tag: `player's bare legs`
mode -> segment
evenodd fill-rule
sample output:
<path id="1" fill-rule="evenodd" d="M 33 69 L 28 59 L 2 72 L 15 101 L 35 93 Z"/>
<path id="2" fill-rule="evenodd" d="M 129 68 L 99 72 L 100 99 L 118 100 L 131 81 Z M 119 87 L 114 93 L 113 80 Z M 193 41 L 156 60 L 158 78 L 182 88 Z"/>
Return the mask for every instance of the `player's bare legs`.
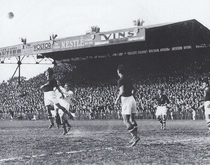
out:
<path id="1" fill-rule="evenodd" d="M 136 114 L 132 113 L 130 118 L 131 122 L 132 126 L 133 124 L 134 130 L 134 134 L 136 138 L 137 136 L 137 132 L 138 126 L 135 120 L 135 115 Z"/>
<path id="2" fill-rule="evenodd" d="M 123 117 L 124 124 L 125 124 L 129 133 L 131 134 L 132 138 L 131 142 L 130 143 L 130 147 L 132 147 L 136 145 L 136 144 L 140 139 L 139 137 L 138 139 L 137 132 L 137 124 L 134 118 L 135 114 L 130 114 L 132 115 L 122 115 Z"/>
<path id="3" fill-rule="evenodd" d="M 54 118 L 52 116 L 51 110 L 51 106 L 49 105 L 47 105 L 46 108 L 47 109 L 49 122 L 50 122 L 49 129 L 53 127 L 54 125 Z"/>
<path id="4" fill-rule="evenodd" d="M 166 128 L 166 115 L 163 115 L 162 122 L 162 129 L 165 130 Z"/>
<path id="5" fill-rule="evenodd" d="M 71 125 L 69 124 L 67 120 L 66 119 L 63 123 L 63 128 L 64 130 L 63 135 L 67 134 L 70 130 L 71 129 Z"/>
<path id="6" fill-rule="evenodd" d="M 66 113 L 63 113 L 61 116 L 61 122 L 63 126 L 64 131 L 63 134 L 64 135 L 65 135 L 70 131 L 71 127 L 71 126 L 68 121 L 68 117 Z"/>
<path id="7" fill-rule="evenodd" d="M 56 104 L 55 105 L 65 113 L 69 115 L 71 118 L 72 115 L 65 109 L 67 108 L 65 108 L 58 103 Z"/>
<path id="8" fill-rule="evenodd" d="M 158 117 L 157 117 L 161 125 L 161 129 L 164 130 L 166 129 L 166 115 L 158 115 Z"/>
<path id="9" fill-rule="evenodd" d="M 60 109 L 56 108 L 56 112 L 55 115 L 56 113 L 55 118 L 56 123 L 58 130 L 60 128 L 61 122 L 61 118 L 58 112 L 59 110 Z"/>

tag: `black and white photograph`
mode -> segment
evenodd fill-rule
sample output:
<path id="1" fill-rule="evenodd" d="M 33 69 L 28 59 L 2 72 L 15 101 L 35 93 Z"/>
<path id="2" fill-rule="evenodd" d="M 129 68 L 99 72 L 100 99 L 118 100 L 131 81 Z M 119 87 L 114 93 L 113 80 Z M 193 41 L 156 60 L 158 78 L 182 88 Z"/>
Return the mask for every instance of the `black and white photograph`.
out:
<path id="1" fill-rule="evenodd" d="M 0 165 L 143 165 L 205 165 L 210 164 L 210 8 L 210 0 L 72 0 L 0 0 Z"/>

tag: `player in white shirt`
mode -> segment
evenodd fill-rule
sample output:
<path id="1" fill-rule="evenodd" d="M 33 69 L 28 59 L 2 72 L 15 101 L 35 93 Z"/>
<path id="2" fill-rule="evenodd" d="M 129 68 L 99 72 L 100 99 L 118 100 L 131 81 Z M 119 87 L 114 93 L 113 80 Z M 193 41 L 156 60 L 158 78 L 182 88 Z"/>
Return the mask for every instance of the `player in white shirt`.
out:
<path id="1" fill-rule="evenodd" d="M 69 85 L 66 83 L 65 82 L 64 89 L 61 85 L 60 88 L 62 91 L 64 95 L 64 98 L 62 98 L 61 93 L 56 90 L 55 92 L 60 104 L 68 110 L 72 116 L 71 115 L 70 117 L 73 121 L 75 116 L 75 110 L 74 112 L 71 108 L 73 96 L 74 95 L 72 91 L 70 89 Z M 69 117 L 69 116 L 68 114 L 63 112 L 63 111 L 59 109 L 57 110 L 59 117 L 60 115 L 61 123 L 63 126 L 64 130 L 63 135 L 65 135 L 71 128 L 71 126 L 68 121 Z M 58 84 L 60 84 L 59 81 Z"/>

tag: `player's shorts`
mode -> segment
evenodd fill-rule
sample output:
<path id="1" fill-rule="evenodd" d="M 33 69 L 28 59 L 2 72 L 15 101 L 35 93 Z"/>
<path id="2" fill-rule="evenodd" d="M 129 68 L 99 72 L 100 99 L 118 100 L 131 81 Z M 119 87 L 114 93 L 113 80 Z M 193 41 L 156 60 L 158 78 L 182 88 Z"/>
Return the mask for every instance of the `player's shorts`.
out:
<path id="1" fill-rule="evenodd" d="M 62 106 L 67 110 L 69 110 L 70 105 L 66 100 L 62 99 L 58 99 L 59 102 L 61 106 Z"/>
<path id="2" fill-rule="evenodd" d="M 52 117 L 55 117 L 56 115 L 56 110 L 51 110 Z"/>
<path id="3" fill-rule="evenodd" d="M 49 92 L 44 92 L 44 100 L 45 106 L 49 105 L 53 105 L 59 103 L 55 93 L 54 91 L 47 91 Z"/>
<path id="4" fill-rule="evenodd" d="M 167 115 L 167 107 L 165 106 L 158 106 L 156 112 L 156 117 L 161 116 Z"/>
<path id="5" fill-rule="evenodd" d="M 75 113 L 73 113 L 69 111 L 70 109 L 70 103 L 65 100 L 66 99 L 61 99 L 59 98 L 58 100 L 61 106 L 63 106 L 66 110 L 70 112 L 73 117 L 75 117 Z M 63 116 L 63 111 L 59 109 L 59 113 L 60 111 L 59 115 L 62 116 Z M 67 116 L 68 116 L 68 115 L 67 114 Z"/>
<path id="6" fill-rule="evenodd" d="M 131 115 L 132 113 L 136 113 L 136 102 L 133 96 L 125 97 L 121 96 L 122 110 L 122 115 Z"/>
<path id="7" fill-rule="evenodd" d="M 209 117 L 210 113 L 210 101 L 205 101 L 204 103 L 204 107 L 206 120 L 208 122 L 210 122 L 210 115 Z"/>

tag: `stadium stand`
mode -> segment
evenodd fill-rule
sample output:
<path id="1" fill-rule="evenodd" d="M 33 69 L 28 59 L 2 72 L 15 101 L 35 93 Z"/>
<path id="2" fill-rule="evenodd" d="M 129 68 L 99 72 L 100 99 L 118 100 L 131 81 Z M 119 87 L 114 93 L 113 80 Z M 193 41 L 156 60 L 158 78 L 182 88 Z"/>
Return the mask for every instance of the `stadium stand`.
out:
<path id="1" fill-rule="evenodd" d="M 202 99 L 202 92 L 200 88 L 200 83 L 202 78 L 209 75 L 208 60 L 205 55 L 195 60 L 189 55 L 183 56 L 173 60 L 169 61 L 166 56 L 158 57 L 159 61 L 152 56 L 141 57 L 141 60 L 132 59 L 128 63 L 126 59 L 127 65 L 133 65 L 130 74 L 138 90 L 137 96 L 138 110 L 137 118 L 142 119 L 155 119 L 155 104 L 152 99 L 157 93 L 157 88 L 162 87 L 166 89 L 165 91 L 171 101 L 171 103 L 168 115 L 168 119 L 193 119 L 193 111 L 196 111 L 196 119 L 204 119 L 204 114 L 203 109 L 199 109 L 200 103 Z M 113 101 L 116 96 L 117 82 L 116 66 L 123 61 L 117 60 L 110 59 L 112 60 L 101 60 L 100 62 L 88 61 L 82 63 L 68 64 L 56 66 L 54 68 L 56 78 L 60 80 L 62 83 L 69 82 L 76 96 L 78 102 L 74 105 L 77 111 L 77 118 L 82 120 L 83 119 L 121 119 L 119 106 L 114 108 Z M 1 94 L 0 103 L 4 118 L 10 118 L 10 111 L 14 111 L 15 115 L 14 118 L 31 120 L 35 114 L 39 120 L 46 118 L 44 105 L 43 102 L 43 92 L 39 88 L 45 81 L 45 76 L 42 74 L 28 80 L 21 79 L 21 84 L 19 87 L 17 83 L 18 82 L 0 83 Z"/>
<path id="2" fill-rule="evenodd" d="M 200 87 L 202 77 L 209 77 L 209 61 L 210 31 L 204 26 L 196 20 L 189 20 L 175 23 L 146 27 L 140 37 L 144 36 L 146 40 L 142 40 L 135 42 L 127 42 L 129 38 L 111 39 L 107 36 L 115 36 L 115 32 L 123 36 L 121 31 L 113 31 L 108 33 L 93 34 L 97 37 L 102 36 L 106 36 L 107 41 L 110 39 L 109 45 L 101 46 L 97 45 L 99 43 L 103 44 L 105 41 L 98 39 L 91 43 L 96 45 L 85 47 L 80 48 L 80 44 L 73 49 L 64 44 L 69 42 L 72 38 L 62 39 L 54 42 L 60 43 L 63 47 L 59 47 L 58 44 L 52 45 L 49 51 L 45 51 L 49 47 L 44 47 L 44 50 L 39 50 L 41 54 L 44 52 L 44 56 L 52 58 L 56 61 L 62 60 L 54 66 L 55 76 L 62 83 L 69 82 L 76 96 L 78 102 L 74 105 L 77 111 L 77 119 L 121 119 L 120 106 L 114 107 L 113 103 L 116 96 L 117 82 L 117 76 L 116 69 L 119 64 L 127 65 L 130 69 L 129 74 L 132 78 L 138 90 L 137 96 L 138 110 L 137 118 L 142 119 L 155 119 L 155 104 L 152 99 L 156 94 L 157 88 L 164 87 L 167 95 L 171 101 L 168 113 L 168 119 L 204 119 L 204 114 L 203 109 L 199 108 L 202 100 L 202 91 Z M 43 92 L 38 88 L 46 81 L 45 76 L 42 74 L 28 80 L 21 78 L 21 85 L 18 85 L 15 79 L 0 84 L 1 94 L 0 101 L 1 109 L 3 118 L 10 118 L 10 112 L 14 111 L 14 118 L 25 119 L 31 119 L 35 114 L 39 120 L 46 118 L 43 100 Z M 31 44 L 44 45 L 45 41 Z M 131 35 L 136 28 L 131 28 Z M 34 49 L 30 45 L 29 50 Z M 122 32 L 127 32 L 127 28 Z M 84 38 L 89 36 L 83 35 Z M 77 38 L 79 42 L 80 37 Z M 46 44 L 51 45 L 51 43 Z"/>

